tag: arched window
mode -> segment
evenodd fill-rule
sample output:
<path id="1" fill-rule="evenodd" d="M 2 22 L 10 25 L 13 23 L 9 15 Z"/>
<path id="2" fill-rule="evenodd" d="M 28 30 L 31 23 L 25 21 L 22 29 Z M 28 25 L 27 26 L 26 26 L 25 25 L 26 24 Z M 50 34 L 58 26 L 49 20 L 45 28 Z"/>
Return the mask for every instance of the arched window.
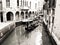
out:
<path id="1" fill-rule="evenodd" d="M 24 12 L 21 12 L 21 15 L 23 19 L 24 17 Z"/>
<path id="2" fill-rule="evenodd" d="M 26 18 L 28 18 L 28 12 L 26 10 L 25 15 L 26 13 Z"/>
<path id="3" fill-rule="evenodd" d="M 21 15 L 24 15 L 24 12 L 21 12 Z"/>
<path id="4" fill-rule="evenodd" d="M 17 0 L 17 6 L 19 6 L 19 0 Z"/>
<path id="5" fill-rule="evenodd" d="M 12 12 L 8 12 L 6 15 L 7 19 L 7 21 L 12 21 L 13 19 L 13 13 Z"/>
<path id="6" fill-rule="evenodd" d="M 31 15 L 31 10 L 29 13 L 29 18 Z"/>
<path id="7" fill-rule="evenodd" d="M 19 12 L 18 10 L 15 14 L 16 18 L 16 20 L 19 20 Z"/>

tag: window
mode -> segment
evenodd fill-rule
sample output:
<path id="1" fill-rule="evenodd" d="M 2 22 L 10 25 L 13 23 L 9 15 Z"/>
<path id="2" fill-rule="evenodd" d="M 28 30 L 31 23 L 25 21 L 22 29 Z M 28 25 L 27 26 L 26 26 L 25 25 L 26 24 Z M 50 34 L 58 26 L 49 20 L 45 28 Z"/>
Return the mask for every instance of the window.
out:
<path id="1" fill-rule="evenodd" d="M 37 7 L 37 3 L 35 3 L 35 10 Z"/>
<path id="2" fill-rule="evenodd" d="M 31 0 L 30 2 L 30 9 L 31 7 Z"/>
<path id="3" fill-rule="evenodd" d="M 10 7 L 10 0 L 6 0 L 6 6 L 9 7 Z"/>
<path id="4" fill-rule="evenodd" d="M 49 8 L 53 8 L 51 7 L 55 8 L 56 6 L 56 0 L 49 0 Z"/>
<path id="5" fill-rule="evenodd" d="M 25 7 L 26 5 L 26 0 L 25 2 Z"/>
<path id="6" fill-rule="evenodd" d="M 28 6 L 28 1 L 26 1 L 26 6 Z"/>
<path id="7" fill-rule="evenodd" d="M 2 2 L 0 2 L 0 10 L 2 10 Z"/>
<path id="8" fill-rule="evenodd" d="M 25 5 L 24 2 L 24 0 L 23 1 L 23 7 Z"/>
<path id="9" fill-rule="evenodd" d="M 17 6 L 19 6 L 19 0 L 17 0 Z"/>
<path id="10" fill-rule="evenodd" d="M 22 0 L 21 1 L 21 7 L 22 5 Z"/>

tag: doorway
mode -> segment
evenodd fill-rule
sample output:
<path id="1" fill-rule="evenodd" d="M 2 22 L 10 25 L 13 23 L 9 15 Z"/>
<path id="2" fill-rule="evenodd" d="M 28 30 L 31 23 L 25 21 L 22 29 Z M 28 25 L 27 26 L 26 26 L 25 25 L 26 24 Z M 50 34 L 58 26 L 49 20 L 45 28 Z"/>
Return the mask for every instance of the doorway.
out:
<path id="1" fill-rule="evenodd" d="M 7 16 L 7 21 L 13 21 L 13 13 L 12 12 L 8 12 L 6 16 Z"/>

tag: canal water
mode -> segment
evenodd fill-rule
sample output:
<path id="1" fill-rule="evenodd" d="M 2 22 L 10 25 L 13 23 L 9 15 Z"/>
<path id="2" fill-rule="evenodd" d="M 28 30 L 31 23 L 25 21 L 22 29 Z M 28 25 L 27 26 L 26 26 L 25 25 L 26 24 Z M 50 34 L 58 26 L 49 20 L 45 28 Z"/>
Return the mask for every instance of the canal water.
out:
<path id="1" fill-rule="evenodd" d="M 41 23 L 40 22 L 39 26 L 38 26 L 32 30 L 31 31 L 25 30 L 25 25 L 22 24 L 16 27 L 13 32 L 9 35 L 1 45 L 52 45 L 52 44 L 48 36 L 43 27 L 43 24 Z"/>

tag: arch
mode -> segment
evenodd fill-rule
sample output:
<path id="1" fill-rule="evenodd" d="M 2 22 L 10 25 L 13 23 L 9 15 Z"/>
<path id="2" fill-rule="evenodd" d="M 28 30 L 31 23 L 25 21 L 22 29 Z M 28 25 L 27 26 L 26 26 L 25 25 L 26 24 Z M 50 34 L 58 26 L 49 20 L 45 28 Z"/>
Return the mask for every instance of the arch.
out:
<path id="1" fill-rule="evenodd" d="M 26 11 L 25 14 L 28 14 L 28 11 Z"/>
<path id="2" fill-rule="evenodd" d="M 15 14 L 16 20 L 19 20 L 19 12 L 18 10 Z"/>
<path id="3" fill-rule="evenodd" d="M 34 10 L 32 13 L 34 14 Z"/>
<path id="4" fill-rule="evenodd" d="M 28 11 L 25 12 L 26 18 L 28 18 Z"/>
<path id="5" fill-rule="evenodd" d="M 21 15 L 24 15 L 24 12 L 21 12 Z"/>
<path id="6" fill-rule="evenodd" d="M 21 14 L 23 20 L 24 17 L 24 12 L 22 10 Z"/>
<path id="7" fill-rule="evenodd" d="M 29 18 L 31 15 L 31 11 L 29 11 Z"/>
<path id="8" fill-rule="evenodd" d="M 17 11 L 16 14 L 19 14 L 19 11 Z"/>
<path id="9" fill-rule="evenodd" d="M 31 14 L 31 11 L 29 11 L 29 14 Z"/>
<path id="10" fill-rule="evenodd" d="M 13 13 L 11 12 L 7 12 L 6 17 L 7 17 L 7 21 L 13 21 Z"/>

